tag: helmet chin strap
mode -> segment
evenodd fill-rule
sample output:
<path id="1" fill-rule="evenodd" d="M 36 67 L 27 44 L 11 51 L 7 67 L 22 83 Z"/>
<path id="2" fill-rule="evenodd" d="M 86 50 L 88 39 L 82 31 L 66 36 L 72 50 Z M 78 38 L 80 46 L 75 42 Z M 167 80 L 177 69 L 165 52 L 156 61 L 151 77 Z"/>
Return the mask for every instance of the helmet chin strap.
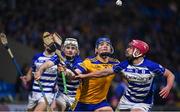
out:
<path id="1" fill-rule="evenodd" d="M 47 49 L 48 53 L 50 53 L 55 52 L 57 48 L 55 44 L 50 44 Z"/>
<path id="2" fill-rule="evenodd" d="M 138 58 L 138 57 L 142 56 L 142 53 L 137 54 L 138 50 L 137 48 L 134 48 L 133 54 L 132 54 L 134 58 Z"/>
<path id="3" fill-rule="evenodd" d="M 72 56 L 66 56 L 66 59 L 69 60 L 73 60 L 75 56 L 70 57 Z"/>
<path id="4" fill-rule="evenodd" d="M 100 53 L 99 56 L 103 58 L 110 57 L 112 57 L 112 53 L 106 52 L 102 53 Z"/>
<path id="5" fill-rule="evenodd" d="M 127 59 L 128 61 L 129 59 L 129 64 L 132 64 L 134 60 L 144 55 L 141 54 L 143 53 L 137 53 L 138 51 L 137 50 L 139 49 L 136 48 L 135 47 L 131 56 L 126 57 Z"/>

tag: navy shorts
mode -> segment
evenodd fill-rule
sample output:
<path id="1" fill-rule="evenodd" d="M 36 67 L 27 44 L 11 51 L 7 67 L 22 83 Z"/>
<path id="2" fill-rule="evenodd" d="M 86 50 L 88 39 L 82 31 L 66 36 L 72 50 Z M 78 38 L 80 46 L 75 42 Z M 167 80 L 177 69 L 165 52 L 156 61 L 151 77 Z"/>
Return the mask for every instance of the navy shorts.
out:
<path id="1" fill-rule="evenodd" d="M 105 100 L 102 101 L 102 102 L 95 104 L 87 104 L 79 102 L 78 102 L 76 107 L 75 110 L 76 111 L 93 111 L 99 108 L 107 106 L 110 106 L 108 102 Z"/>

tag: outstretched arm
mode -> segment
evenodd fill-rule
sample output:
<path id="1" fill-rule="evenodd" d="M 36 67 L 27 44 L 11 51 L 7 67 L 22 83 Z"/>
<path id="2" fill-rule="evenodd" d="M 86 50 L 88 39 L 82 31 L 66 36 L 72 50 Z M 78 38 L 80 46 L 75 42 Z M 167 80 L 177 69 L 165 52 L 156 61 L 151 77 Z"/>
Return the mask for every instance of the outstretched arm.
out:
<path id="1" fill-rule="evenodd" d="M 175 77 L 174 75 L 170 70 L 166 69 L 164 75 L 165 76 L 167 80 L 167 84 L 166 85 L 159 93 L 162 98 L 166 98 L 169 94 L 170 91 L 173 86 Z"/>
<path id="2" fill-rule="evenodd" d="M 32 79 L 32 68 L 29 68 L 29 69 L 26 75 L 20 77 L 21 81 L 22 79 L 22 84 L 24 88 L 28 89 L 29 85 L 29 83 Z"/>
<path id="3" fill-rule="evenodd" d="M 97 77 L 101 77 L 113 74 L 114 73 L 113 68 L 109 68 L 99 71 L 93 72 L 86 74 L 80 74 L 77 76 L 75 77 L 78 78 L 84 78 Z"/>
<path id="4" fill-rule="evenodd" d="M 31 81 L 32 77 L 32 68 L 29 68 L 29 69 L 26 75 L 20 77 L 23 82 L 26 83 L 30 81 Z"/>
<path id="5" fill-rule="evenodd" d="M 46 70 L 48 68 L 52 67 L 54 64 L 52 61 L 48 61 L 46 62 L 40 66 L 40 68 L 35 72 L 34 76 L 35 80 L 39 80 L 41 76 L 41 75 L 45 69 Z"/>
<path id="6" fill-rule="evenodd" d="M 119 73 L 128 66 L 129 62 L 126 60 L 124 61 L 119 63 L 111 68 L 109 68 L 102 70 L 94 72 L 93 72 L 86 74 L 80 74 L 77 76 L 75 77 L 77 78 L 81 78 L 96 77 L 101 77 L 113 74 L 113 73 L 117 73 L 118 74 Z"/>

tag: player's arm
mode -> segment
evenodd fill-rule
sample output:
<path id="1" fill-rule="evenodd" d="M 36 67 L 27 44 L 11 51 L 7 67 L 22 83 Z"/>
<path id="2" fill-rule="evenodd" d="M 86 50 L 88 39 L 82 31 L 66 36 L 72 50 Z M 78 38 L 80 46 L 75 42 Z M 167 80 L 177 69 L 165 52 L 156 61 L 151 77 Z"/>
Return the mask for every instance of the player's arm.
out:
<path id="1" fill-rule="evenodd" d="M 49 60 L 49 61 L 46 62 L 42 64 L 38 70 L 38 72 L 39 70 L 41 74 L 47 69 L 55 65 L 54 64 L 53 62 Z"/>
<path id="2" fill-rule="evenodd" d="M 82 71 L 79 69 L 75 69 L 75 72 L 79 75 L 75 75 L 75 73 L 73 73 L 70 69 L 66 69 L 66 73 L 65 71 L 66 75 L 66 76 L 71 77 L 73 79 L 83 78 L 94 77 L 98 77 L 105 76 L 105 74 L 100 76 L 101 75 L 97 75 L 102 71 L 87 73 L 89 74 L 82 74 Z M 103 71 L 104 71 L 104 70 L 103 69 Z"/>
<path id="3" fill-rule="evenodd" d="M 87 61 L 83 62 L 82 64 L 78 64 L 76 65 L 76 69 L 74 70 L 73 71 L 67 68 L 66 67 L 65 72 L 66 76 L 71 78 L 72 79 L 78 79 L 79 77 L 78 76 L 83 73 L 86 72 L 87 72 L 87 64 L 86 63 Z M 77 74 L 78 74 L 78 75 L 77 76 Z"/>
<path id="4" fill-rule="evenodd" d="M 77 74 L 79 74 L 83 73 L 87 71 L 87 67 L 90 61 L 87 59 L 86 58 L 83 62 L 79 62 L 78 65 L 77 63 L 75 68 L 77 68 L 73 70 L 73 71 L 69 69 L 66 69 L 66 75 L 70 77 L 72 78 L 70 79 L 76 79 Z"/>
<path id="5" fill-rule="evenodd" d="M 32 78 L 32 68 L 29 68 L 29 69 L 26 75 L 20 77 L 23 82 L 29 82 Z"/>
<path id="6" fill-rule="evenodd" d="M 32 68 L 29 68 L 29 69 L 26 75 L 20 77 L 21 81 L 22 79 L 22 84 L 24 88 L 28 89 L 29 87 L 29 83 L 32 79 Z"/>
<path id="7" fill-rule="evenodd" d="M 77 79 L 80 73 L 81 75 L 82 71 L 78 69 L 76 69 L 73 71 L 67 68 L 63 71 L 61 71 L 65 73 L 64 74 L 69 78 L 73 80 L 73 79 Z M 75 71 L 78 75 L 78 76 L 74 73 Z"/>
<path id="8" fill-rule="evenodd" d="M 166 98 L 169 94 L 170 91 L 173 86 L 175 77 L 174 75 L 170 70 L 166 69 L 165 68 L 164 77 L 166 77 L 167 81 L 167 83 L 165 87 L 159 92 L 161 93 L 159 93 L 162 98 Z"/>
<path id="9" fill-rule="evenodd" d="M 32 77 L 32 68 L 29 68 L 29 69 L 26 75 L 27 82 L 31 81 Z"/>
<path id="10" fill-rule="evenodd" d="M 58 64 L 58 71 L 59 73 L 63 72 L 65 76 L 70 78 L 76 75 L 69 69 L 65 66 L 60 64 Z"/>
<path id="11" fill-rule="evenodd" d="M 99 71 L 93 72 L 86 74 L 80 74 L 77 76 L 75 77 L 78 78 L 84 78 L 97 77 L 101 77 L 113 74 L 114 73 L 118 74 L 122 72 L 121 71 L 127 67 L 129 63 L 128 62 L 127 60 L 124 61 L 119 63 L 111 68 L 109 68 Z"/>
<path id="12" fill-rule="evenodd" d="M 52 61 L 50 61 L 50 60 L 46 62 L 41 65 L 39 69 L 35 72 L 34 76 L 35 80 L 39 80 L 41 76 L 41 75 L 46 69 L 51 67 L 55 65 Z"/>
<path id="13" fill-rule="evenodd" d="M 30 81 L 32 78 L 32 68 L 29 68 L 29 69 L 26 75 L 27 76 L 27 80 Z"/>
<path id="14" fill-rule="evenodd" d="M 97 77 L 101 77 L 109 75 L 114 73 L 113 68 L 109 68 L 99 71 L 93 72 L 86 74 L 80 74 L 74 78 L 84 78 Z"/>

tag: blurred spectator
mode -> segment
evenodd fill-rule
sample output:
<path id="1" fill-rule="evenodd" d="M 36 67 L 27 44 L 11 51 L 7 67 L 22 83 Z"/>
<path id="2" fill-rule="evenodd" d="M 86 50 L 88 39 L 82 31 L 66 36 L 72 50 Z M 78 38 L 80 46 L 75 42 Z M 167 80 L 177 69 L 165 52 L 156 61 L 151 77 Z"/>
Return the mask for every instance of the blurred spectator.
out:
<path id="1" fill-rule="evenodd" d="M 15 91 L 14 86 L 15 88 L 15 85 L 10 83 L 8 83 L 2 80 L 0 80 L 0 102 L 2 103 L 13 102 L 16 94 Z"/>

